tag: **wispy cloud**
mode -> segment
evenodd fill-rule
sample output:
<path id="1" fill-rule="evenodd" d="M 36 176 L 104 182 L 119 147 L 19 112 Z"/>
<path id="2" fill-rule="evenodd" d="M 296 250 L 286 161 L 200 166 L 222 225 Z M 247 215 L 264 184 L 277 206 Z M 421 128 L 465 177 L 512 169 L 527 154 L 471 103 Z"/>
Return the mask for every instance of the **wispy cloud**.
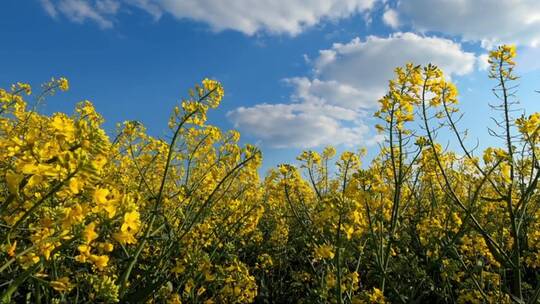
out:
<path id="1" fill-rule="evenodd" d="M 96 23 L 101 28 L 105 29 L 112 28 L 114 25 L 113 21 L 121 6 L 120 2 L 113 0 L 98 0 L 94 1 L 78 0 L 40 0 L 41 5 L 47 14 L 53 18 L 57 19 L 60 14 L 73 22 L 78 23 L 82 23 L 89 21 Z"/>
<path id="2" fill-rule="evenodd" d="M 40 0 L 40 2 L 42 6 L 45 11 L 50 17 L 55 18 L 57 17 L 58 13 L 56 9 L 54 4 L 49 0 Z"/>
<path id="3" fill-rule="evenodd" d="M 355 14 L 368 12 L 377 0 L 318 0 L 314 1 L 294 0 L 284 0 L 262 1 L 238 0 L 218 1 L 206 0 L 68 0 L 40 0 L 43 7 L 50 16 L 55 17 L 60 13 L 75 22 L 93 21 L 103 28 L 109 28 L 113 26 L 114 16 L 124 7 L 136 7 L 147 12 L 158 20 L 163 14 L 169 14 L 178 19 L 189 19 L 206 23 L 215 31 L 220 31 L 229 29 L 239 31 L 251 35 L 261 32 L 276 34 L 296 35 L 308 28 L 326 20 L 335 20 L 348 17 Z"/>

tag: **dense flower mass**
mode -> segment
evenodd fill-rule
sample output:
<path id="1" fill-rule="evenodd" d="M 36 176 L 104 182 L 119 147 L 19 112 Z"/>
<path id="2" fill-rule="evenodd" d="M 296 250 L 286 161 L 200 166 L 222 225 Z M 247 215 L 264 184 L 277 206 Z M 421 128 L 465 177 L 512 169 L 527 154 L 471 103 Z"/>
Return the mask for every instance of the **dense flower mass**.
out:
<path id="1" fill-rule="evenodd" d="M 331 146 L 321 151 L 304 151 L 298 158 L 298 166 L 283 164 L 269 171 L 263 180 L 257 174 L 263 157 L 255 147 L 238 145 L 240 135 L 235 131 L 224 132 L 207 123 L 207 111 L 218 107 L 224 95 L 223 87 L 216 80 L 204 79 L 173 110 L 168 124 L 171 134 L 166 140 L 149 136 L 140 122 L 130 121 L 120 124 L 111 138 L 102 128 L 103 119 L 88 100 L 78 104 L 73 114 L 56 113 L 49 116 L 38 113 L 37 106 L 46 97 L 69 89 L 69 81 L 63 77 L 46 82 L 32 107 L 24 100 L 33 96 L 30 85 L 18 82 L 8 89 L 0 89 L 0 302 L 63 303 L 114 302 L 133 303 L 428 303 L 536 303 L 540 295 L 540 217 L 538 183 L 540 177 L 539 144 L 540 113 L 513 118 L 516 48 L 505 45 L 491 52 L 489 76 L 495 83 L 494 91 L 499 101 L 493 110 L 503 112 L 491 134 L 500 138 L 502 143 L 476 156 L 469 150 L 459 126 L 458 91 L 438 67 L 407 65 L 397 68 L 386 95 L 380 99 L 377 128 L 386 138 L 378 156 L 369 164 L 361 165 L 365 151 L 337 153 Z M 454 136 L 462 151 L 451 152 L 437 142 L 437 134 L 445 130 Z"/>

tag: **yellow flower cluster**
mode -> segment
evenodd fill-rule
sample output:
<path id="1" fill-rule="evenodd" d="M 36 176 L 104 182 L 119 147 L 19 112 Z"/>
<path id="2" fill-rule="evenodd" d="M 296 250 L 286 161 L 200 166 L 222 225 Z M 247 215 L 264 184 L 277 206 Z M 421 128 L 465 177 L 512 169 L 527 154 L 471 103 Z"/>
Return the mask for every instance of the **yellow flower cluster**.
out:
<path id="1" fill-rule="evenodd" d="M 540 126 L 540 112 L 536 112 L 526 117 L 524 116 L 517 119 L 516 124 L 518 127 L 520 132 L 529 138 L 526 139 L 534 142 L 538 140 L 538 133 Z"/>
<path id="2" fill-rule="evenodd" d="M 238 132 L 222 133 L 218 128 L 205 124 L 207 110 L 218 106 L 223 96 L 223 87 L 214 80 L 205 79 L 174 113 L 174 138 L 170 143 L 148 136 L 140 123 L 127 122 L 121 126 L 112 142 L 101 127 L 103 120 L 89 101 L 81 102 L 72 116 L 61 113 L 46 116 L 27 108 L 23 96 L 32 94 L 29 84 L 17 83 L 9 90 L 0 90 L 0 165 L 1 169 L 0 192 L 1 271 L 2 281 L 10 281 L 9 288 L 0 290 L 2 302 L 17 301 L 23 297 L 22 290 L 38 295 L 45 287 L 49 299 L 77 296 L 80 300 L 114 302 L 139 297 L 154 298 L 154 290 L 161 290 L 169 281 L 174 290 L 166 298 L 174 298 L 173 294 L 180 295 L 182 301 L 215 301 L 236 298 L 238 303 L 251 302 L 256 295 L 257 287 L 247 268 L 235 255 L 236 247 L 259 238 L 255 230 L 263 208 L 258 203 L 262 193 L 258 182 L 258 169 L 261 159 L 258 150 L 250 146 L 238 146 Z M 178 266 L 175 260 L 182 260 L 184 265 L 194 265 L 202 258 L 208 259 L 205 278 L 214 283 L 194 293 L 183 291 L 187 277 L 200 285 L 196 269 L 184 269 L 174 281 L 170 276 Z M 62 77 L 43 84 L 43 96 L 70 89 L 68 80 Z M 231 254 L 224 256 L 210 255 L 210 251 L 226 247 Z M 148 290 L 139 288 L 157 281 L 163 282 Z"/>
<path id="3" fill-rule="evenodd" d="M 489 53 L 489 57 L 488 62 L 490 66 L 489 70 L 489 74 L 490 78 L 498 79 L 513 80 L 518 78 L 513 74 L 513 70 L 516 64 L 514 60 L 517 54 L 515 45 L 502 45 L 497 48 Z"/>
<path id="4" fill-rule="evenodd" d="M 259 178 L 262 155 L 253 145 L 239 146 L 240 133 L 233 131 L 225 132 L 207 123 L 207 112 L 222 103 L 223 87 L 216 80 L 204 79 L 173 109 L 169 123 L 171 135 L 160 139 L 148 135 L 142 123 L 130 121 L 118 125 L 112 141 L 100 125 L 104 122 L 88 100 L 78 104 L 73 115 L 58 113 L 47 116 L 27 107 L 24 97 L 33 93 L 29 84 L 17 83 L 0 94 L 0 302 L 6 302 L 205 303 L 392 303 L 397 302 L 486 303 L 535 302 L 540 291 L 536 274 L 540 266 L 540 212 L 538 184 L 540 177 L 538 113 L 502 122 L 504 144 L 486 149 L 477 157 L 468 149 L 457 119 L 458 90 L 435 65 L 398 67 L 376 114 L 382 121 L 377 127 L 384 137 L 381 149 L 370 164 L 362 165 L 363 150 L 338 152 L 332 146 L 320 151 L 304 151 L 298 156 L 296 165 L 283 164 Z M 506 82 L 518 79 L 513 75 L 515 47 L 503 46 L 490 53 L 490 78 L 497 80 L 497 96 L 507 96 Z M 436 140 L 444 129 L 455 136 L 462 151 L 452 152 Z M 42 96 L 69 89 L 69 82 L 63 77 L 44 84 Z M 510 111 L 507 102 L 498 110 Z"/>

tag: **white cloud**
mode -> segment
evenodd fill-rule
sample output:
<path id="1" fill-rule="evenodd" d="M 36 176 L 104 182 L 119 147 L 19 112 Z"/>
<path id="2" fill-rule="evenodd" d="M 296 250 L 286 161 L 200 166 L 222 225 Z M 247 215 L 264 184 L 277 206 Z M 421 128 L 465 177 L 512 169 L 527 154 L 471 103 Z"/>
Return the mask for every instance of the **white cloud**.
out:
<path id="1" fill-rule="evenodd" d="M 97 0 L 96 3 L 96 9 L 104 14 L 116 14 L 118 11 L 120 7 L 120 3 L 118 1 L 112 0 Z"/>
<path id="2" fill-rule="evenodd" d="M 96 6 L 92 6 L 89 2 L 81 0 L 63 0 L 58 2 L 57 9 L 61 12 L 73 22 L 82 23 L 87 20 L 91 20 L 95 22 L 102 28 L 111 28 L 113 25 L 112 21 L 102 15 L 99 11 Z"/>
<path id="3" fill-rule="evenodd" d="M 285 78 L 285 81 L 293 86 L 295 90 L 292 96 L 292 100 L 308 100 L 328 104 L 347 109 L 357 110 L 360 109 L 369 109 L 376 105 L 376 101 L 370 100 L 370 95 L 363 91 L 355 87 L 332 80 L 325 81 L 317 79 L 310 79 L 306 77 Z"/>
<path id="4" fill-rule="evenodd" d="M 49 0 L 40 0 L 40 2 L 42 6 L 45 11 L 50 17 L 55 18 L 57 17 L 58 13 L 53 3 Z"/>
<path id="5" fill-rule="evenodd" d="M 480 70 L 484 71 L 488 69 L 490 64 L 489 65 L 488 59 L 489 61 L 489 54 L 485 53 L 486 54 L 482 54 L 477 57 L 477 62 L 479 70 Z"/>
<path id="6" fill-rule="evenodd" d="M 105 29 L 113 27 L 113 18 L 120 8 L 121 4 L 115 0 L 97 0 L 93 1 L 79 0 L 39 0 L 43 8 L 48 15 L 56 19 L 61 14 L 73 22 L 78 23 L 83 23 L 88 20 L 96 23 L 101 28 Z"/>
<path id="7" fill-rule="evenodd" d="M 489 47 L 501 43 L 513 43 L 521 45 L 538 45 L 540 41 L 540 5 L 539 0 L 429 0 L 409 0 L 398 2 L 397 9 L 401 16 L 405 16 L 413 27 L 421 31 L 435 31 L 460 36 L 465 40 L 482 41 L 484 46 Z"/>
<path id="8" fill-rule="evenodd" d="M 227 114 L 228 118 L 233 122 L 235 127 L 261 140 L 263 144 L 278 148 L 294 147 L 301 148 L 309 148 L 331 144 L 336 145 L 342 144 L 348 146 L 357 145 L 362 143 L 368 130 L 364 124 L 356 124 L 352 122 L 358 114 L 346 110 L 321 104 L 317 105 L 306 103 L 276 104 L 267 104 L 263 103 L 250 107 L 241 107 Z"/>
<path id="9" fill-rule="evenodd" d="M 163 15 L 163 11 L 160 6 L 157 2 L 156 0 L 123 0 L 124 3 L 128 6 L 132 6 L 136 7 L 145 11 L 152 16 L 155 20 L 159 20 L 162 16 Z"/>
<path id="10" fill-rule="evenodd" d="M 239 0 L 232 0 L 220 2 L 209 0 L 196 0 L 186 1 L 162 0 L 162 9 L 178 18 L 189 18 L 208 23 L 216 30 L 232 29 L 240 31 L 250 35 L 260 31 L 267 31 L 273 33 L 285 33 L 293 35 L 300 33 L 304 28 L 315 25 L 323 19 L 338 19 L 347 17 L 353 14 L 365 11 L 372 7 L 374 0 L 317 0 L 313 1 L 295 0 L 263 0 L 259 1 Z"/>
<path id="11" fill-rule="evenodd" d="M 448 75 L 463 75 L 473 71 L 476 61 L 475 54 L 464 52 L 459 44 L 447 39 L 432 37 L 425 37 L 410 33 L 398 33 L 385 38 L 371 36 L 363 41 L 357 38 L 345 44 L 336 43 L 329 49 L 321 50 L 318 57 L 310 61 L 314 71 L 313 77 L 297 77 L 285 79 L 285 83 L 294 87 L 288 104 L 260 104 L 249 107 L 241 107 L 228 113 L 228 117 L 242 132 L 255 136 L 265 144 L 276 147 L 296 147 L 309 148 L 328 144 L 339 145 L 373 145 L 381 140 L 381 136 L 373 136 L 370 127 L 369 113 L 376 108 L 378 99 L 384 95 L 388 81 L 393 78 L 393 68 L 412 62 L 419 64 L 433 63 L 443 68 Z"/>
<path id="12" fill-rule="evenodd" d="M 397 12 L 393 9 L 386 9 L 384 13 L 382 18 L 384 23 L 394 29 L 398 28 L 400 25 L 399 16 Z"/>
<path id="13" fill-rule="evenodd" d="M 87 19 L 94 21 L 102 27 L 112 27 L 112 17 L 122 5 L 127 6 L 134 6 L 146 11 L 158 20 L 165 12 L 179 19 L 190 19 L 206 23 L 213 29 L 217 31 L 231 29 L 250 35 L 260 32 L 295 35 L 300 33 L 307 28 L 326 20 L 335 20 L 348 17 L 355 14 L 364 13 L 371 9 L 376 0 L 316 0 L 312 1 L 296 0 L 262 0 L 258 1 L 242 0 L 217 1 L 213 0 L 122 0 L 118 1 L 106 0 L 95 0 L 91 1 L 81 0 L 41 0 L 42 5 L 47 12 L 61 11 L 71 20 L 81 22 Z"/>
<path id="14" fill-rule="evenodd" d="M 395 33 L 386 38 L 370 36 L 364 41 L 356 38 L 346 44 L 336 43 L 329 49 L 320 51 L 314 66 L 317 78 L 324 82 L 334 81 L 344 86 L 348 86 L 356 90 L 352 92 L 360 92 L 349 97 L 349 104 L 363 106 L 375 105 L 377 100 L 385 93 L 388 80 L 393 78 L 393 72 L 396 66 L 402 66 L 408 62 L 425 65 L 429 63 L 435 64 L 444 70 L 448 76 L 467 74 L 473 70 L 475 63 L 475 54 L 463 51 L 460 44 L 446 39 L 435 37 L 425 37 L 410 33 Z M 344 96 L 338 99 L 343 100 Z"/>

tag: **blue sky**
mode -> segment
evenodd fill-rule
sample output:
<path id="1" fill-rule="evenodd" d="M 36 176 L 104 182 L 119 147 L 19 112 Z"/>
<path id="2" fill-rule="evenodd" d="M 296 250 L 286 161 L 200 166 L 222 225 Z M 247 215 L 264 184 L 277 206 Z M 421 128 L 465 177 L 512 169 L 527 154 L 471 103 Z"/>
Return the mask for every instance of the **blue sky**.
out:
<path id="1" fill-rule="evenodd" d="M 140 120 L 154 136 L 167 136 L 167 121 L 170 111 L 191 86 L 207 76 L 219 80 L 225 85 L 226 95 L 222 105 L 210 115 L 210 122 L 224 129 L 239 128 L 244 143 L 257 143 L 264 152 L 264 170 L 282 162 L 292 162 L 302 149 L 320 149 L 328 144 L 338 145 L 339 150 L 367 147 L 370 156 L 377 152 L 374 112 L 377 98 L 384 93 L 386 82 L 392 75 L 392 68 L 412 60 L 418 63 L 433 62 L 444 68 L 457 84 L 461 94 L 461 108 L 466 114 L 461 126 L 470 129 L 472 143 L 478 138 L 483 146 L 497 144 L 496 140 L 487 137 L 487 128 L 490 124 L 488 102 L 494 102 L 483 61 L 488 50 L 499 43 L 515 43 L 518 47 L 521 81 L 519 96 L 523 106 L 529 113 L 540 110 L 539 96 L 533 91 L 540 88 L 540 9 L 535 0 L 498 1 L 418 0 L 396 1 L 373 0 L 263 1 L 237 0 L 222 1 L 202 0 L 9 0 L 0 2 L 0 33 L 2 37 L 0 52 L 0 86 L 5 87 L 16 81 L 26 81 L 36 86 L 52 77 L 66 76 L 70 81 L 72 90 L 49 99 L 42 110 L 47 113 L 59 111 L 71 113 L 76 102 L 86 99 L 91 100 L 106 119 L 105 128 L 111 133 L 116 123 L 126 120 Z"/>

